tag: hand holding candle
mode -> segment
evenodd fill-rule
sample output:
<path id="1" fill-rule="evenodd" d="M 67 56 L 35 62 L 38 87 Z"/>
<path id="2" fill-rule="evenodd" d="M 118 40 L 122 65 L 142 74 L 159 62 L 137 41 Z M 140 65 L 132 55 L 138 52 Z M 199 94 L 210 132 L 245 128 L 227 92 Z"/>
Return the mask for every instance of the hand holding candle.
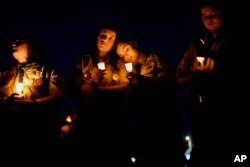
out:
<path id="1" fill-rule="evenodd" d="M 200 57 L 196 57 L 196 58 L 198 62 L 194 63 L 196 64 L 196 66 L 195 70 L 206 72 L 210 72 L 213 71 L 215 63 L 215 61 L 211 58 Z"/>
<path id="2" fill-rule="evenodd" d="M 24 84 L 19 82 L 17 82 L 16 85 L 16 93 L 20 94 L 23 90 L 23 88 Z"/>
<path id="3" fill-rule="evenodd" d="M 127 63 L 126 62 L 125 67 L 128 72 L 131 72 L 133 69 L 132 63 Z"/>
<path id="4" fill-rule="evenodd" d="M 98 69 L 103 70 L 105 70 L 105 63 L 104 62 L 100 62 L 97 64 L 98 68 Z"/>
<path id="5" fill-rule="evenodd" d="M 24 97 L 24 91 L 23 93 L 24 83 L 18 82 L 16 84 L 16 92 L 15 93 L 17 94 L 16 97 L 20 98 Z"/>
<path id="6" fill-rule="evenodd" d="M 202 67 L 204 64 L 205 58 L 203 57 L 196 57 L 197 60 L 200 64 Z"/>

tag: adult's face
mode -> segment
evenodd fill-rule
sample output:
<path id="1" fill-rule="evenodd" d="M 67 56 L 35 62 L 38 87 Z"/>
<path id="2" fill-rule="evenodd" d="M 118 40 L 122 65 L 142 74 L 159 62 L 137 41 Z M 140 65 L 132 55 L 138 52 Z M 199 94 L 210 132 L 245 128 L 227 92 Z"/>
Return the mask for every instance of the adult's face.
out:
<path id="1" fill-rule="evenodd" d="M 203 23 L 206 29 L 211 32 L 215 32 L 219 30 L 221 28 L 222 24 L 222 22 L 221 13 L 213 7 L 211 6 L 204 6 L 206 7 L 202 7 L 201 11 L 201 15 Z"/>
<path id="2" fill-rule="evenodd" d="M 106 54 L 111 51 L 111 50 L 114 45 L 114 43 L 116 39 L 117 35 L 115 31 L 108 29 L 104 29 L 102 30 L 101 30 L 98 36 L 97 41 L 97 47 L 99 52 Z"/>
<path id="3" fill-rule="evenodd" d="M 124 43 L 118 43 L 117 46 L 116 53 L 126 62 L 130 62 L 135 63 L 137 61 L 138 57 L 138 51 L 131 46 L 130 44 Z"/>
<path id="4" fill-rule="evenodd" d="M 12 46 L 12 54 L 15 59 L 21 64 L 27 63 L 28 62 L 29 54 L 29 47 L 27 43 L 23 43 L 18 45 L 14 44 Z"/>

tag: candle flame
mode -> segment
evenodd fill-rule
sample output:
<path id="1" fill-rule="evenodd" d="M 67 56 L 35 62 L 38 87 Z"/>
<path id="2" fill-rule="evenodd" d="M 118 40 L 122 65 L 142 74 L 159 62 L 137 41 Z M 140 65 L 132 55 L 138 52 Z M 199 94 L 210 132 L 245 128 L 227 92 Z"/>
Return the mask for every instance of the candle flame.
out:
<path id="1" fill-rule="evenodd" d="M 196 57 L 197 61 L 200 62 L 201 65 L 203 65 L 205 58 L 203 57 Z"/>
<path id="2" fill-rule="evenodd" d="M 16 93 L 20 94 L 23 90 L 23 88 L 24 84 L 19 82 L 17 83 L 16 84 Z"/>
<path id="3" fill-rule="evenodd" d="M 131 72 L 133 68 L 132 63 L 127 63 L 126 62 L 125 67 L 128 72 Z"/>
<path id="4" fill-rule="evenodd" d="M 71 123 L 72 121 L 72 119 L 70 115 L 69 114 L 66 118 L 66 122 Z"/>
<path id="5" fill-rule="evenodd" d="M 105 70 L 105 63 L 104 62 L 100 62 L 97 64 L 98 68 L 98 69 L 103 70 Z"/>

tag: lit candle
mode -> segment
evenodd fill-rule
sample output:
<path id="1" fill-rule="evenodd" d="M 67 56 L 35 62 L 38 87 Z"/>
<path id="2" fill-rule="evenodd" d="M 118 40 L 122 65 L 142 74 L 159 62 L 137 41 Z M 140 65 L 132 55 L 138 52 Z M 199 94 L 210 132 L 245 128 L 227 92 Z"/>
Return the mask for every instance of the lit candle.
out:
<path id="1" fill-rule="evenodd" d="M 66 122 L 71 123 L 72 121 L 72 119 L 70 115 L 67 115 L 66 120 Z"/>
<path id="2" fill-rule="evenodd" d="M 16 93 L 20 94 L 21 92 L 22 94 L 24 84 L 19 82 L 17 82 L 16 85 Z"/>
<path id="3" fill-rule="evenodd" d="M 205 58 L 203 57 L 196 57 L 197 61 L 202 65 L 200 66 L 203 66 Z"/>
<path id="4" fill-rule="evenodd" d="M 97 64 L 98 68 L 98 69 L 103 70 L 105 70 L 105 63 L 104 62 L 100 62 Z"/>
<path id="5" fill-rule="evenodd" d="M 112 78 L 114 81 L 118 81 L 119 79 L 119 75 L 118 74 L 114 72 L 112 76 Z"/>
<path id="6" fill-rule="evenodd" d="M 128 72 L 131 72 L 133 68 L 132 65 L 132 63 L 127 63 L 126 62 L 125 67 Z"/>

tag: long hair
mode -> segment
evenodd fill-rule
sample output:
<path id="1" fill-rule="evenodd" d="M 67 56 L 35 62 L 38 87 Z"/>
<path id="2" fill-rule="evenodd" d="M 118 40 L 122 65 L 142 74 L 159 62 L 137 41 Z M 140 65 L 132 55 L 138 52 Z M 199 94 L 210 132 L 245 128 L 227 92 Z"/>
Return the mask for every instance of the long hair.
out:
<path id="1" fill-rule="evenodd" d="M 104 29 L 106 29 L 114 31 L 116 34 L 116 38 L 114 42 L 113 46 L 109 52 L 109 58 L 110 64 L 114 67 L 115 67 L 118 60 L 118 56 L 115 51 L 117 42 L 119 38 L 120 32 L 118 26 L 112 22 L 107 21 L 107 22 L 102 23 L 97 29 L 97 30 L 92 42 L 89 44 L 91 44 L 89 48 L 88 53 L 90 53 L 91 56 L 93 56 L 94 60 L 97 60 L 98 58 L 97 38 L 98 38 L 100 32 Z"/>
<path id="2" fill-rule="evenodd" d="M 145 45 L 142 45 L 142 41 L 134 35 L 130 33 L 126 32 L 122 32 L 124 33 L 121 33 L 117 42 L 119 43 L 128 44 L 134 49 L 141 53 L 148 55 L 149 54 L 153 52 L 151 50 L 147 50 L 145 47 Z"/>

